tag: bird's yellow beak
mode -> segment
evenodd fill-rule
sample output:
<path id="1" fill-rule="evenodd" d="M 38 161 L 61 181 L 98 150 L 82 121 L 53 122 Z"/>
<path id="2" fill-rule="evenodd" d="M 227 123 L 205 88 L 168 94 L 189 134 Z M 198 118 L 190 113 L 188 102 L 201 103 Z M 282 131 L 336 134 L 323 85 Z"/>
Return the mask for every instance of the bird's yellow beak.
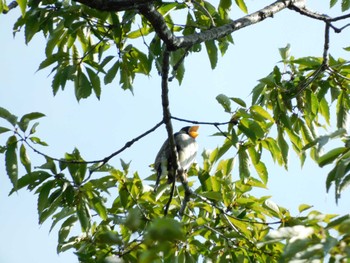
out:
<path id="1" fill-rule="evenodd" d="M 193 138 L 195 138 L 199 135 L 197 131 L 199 128 L 199 126 L 192 126 L 189 130 L 189 135 Z"/>

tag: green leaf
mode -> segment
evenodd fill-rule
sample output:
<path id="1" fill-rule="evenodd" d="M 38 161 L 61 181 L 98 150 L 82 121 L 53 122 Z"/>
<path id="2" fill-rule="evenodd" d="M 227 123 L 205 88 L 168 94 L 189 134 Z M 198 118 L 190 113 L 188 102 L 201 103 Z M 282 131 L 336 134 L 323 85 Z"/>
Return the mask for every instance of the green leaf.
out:
<path id="1" fill-rule="evenodd" d="M 154 241 L 165 242 L 167 241 L 174 242 L 178 240 L 185 240 L 185 234 L 182 227 L 181 223 L 171 218 L 164 217 L 162 218 L 157 218 L 152 222 L 150 224 L 147 230 L 147 235 L 146 239 L 150 241 Z"/>
<path id="2" fill-rule="evenodd" d="M 102 220 L 106 220 L 108 219 L 107 210 L 104 204 L 103 203 L 103 199 L 100 197 L 95 197 L 91 200 L 94 209 L 98 214 Z"/>
<path id="3" fill-rule="evenodd" d="M 104 78 L 104 83 L 107 84 L 111 83 L 115 77 L 120 67 L 120 62 L 118 61 L 116 61 L 114 65 L 108 70 Z"/>
<path id="4" fill-rule="evenodd" d="M 264 206 L 270 209 L 270 210 L 274 216 L 279 218 L 281 214 L 281 212 L 277 204 L 270 200 L 267 200 L 264 202 Z"/>
<path id="5" fill-rule="evenodd" d="M 17 0 L 17 2 L 20 8 L 22 15 L 22 17 L 24 17 L 26 12 L 27 2 L 27 0 Z"/>
<path id="6" fill-rule="evenodd" d="M 284 137 L 284 133 L 282 128 L 278 127 L 278 129 L 277 142 L 280 149 L 280 151 L 282 155 L 282 157 L 284 164 L 285 169 L 288 169 L 288 162 L 289 146 Z"/>
<path id="7" fill-rule="evenodd" d="M 69 172 L 71 176 L 75 183 L 79 185 L 83 180 L 85 176 L 87 169 L 87 165 L 88 164 L 84 163 L 84 160 L 81 156 L 79 150 L 75 148 L 71 154 L 67 153 L 65 154 L 65 158 L 68 162 L 67 164 Z"/>
<path id="8" fill-rule="evenodd" d="M 313 207 L 313 206 L 305 204 L 300 204 L 302 205 L 299 205 L 298 209 L 300 213 L 301 213 Z"/>
<path id="9" fill-rule="evenodd" d="M 219 13 L 221 18 L 225 20 L 228 19 L 229 15 L 229 12 L 232 4 L 232 0 L 220 0 L 220 2 L 218 8 Z"/>
<path id="10" fill-rule="evenodd" d="M 230 113 L 231 111 L 231 104 L 230 100 L 227 96 L 223 94 L 220 94 L 216 96 L 216 100 L 221 104 L 225 111 L 226 112 Z"/>
<path id="11" fill-rule="evenodd" d="M 346 128 L 347 114 L 347 112 L 345 106 L 345 100 L 344 96 L 348 96 L 347 95 L 346 93 L 345 95 L 343 91 L 339 94 L 336 107 L 337 125 L 338 128 Z"/>
<path id="12" fill-rule="evenodd" d="M 92 87 L 97 98 L 100 99 L 101 93 L 101 85 L 99 76 L 92 70 L 90 68 L 86 68 L 89 78 Z"/>
<path id="13" fill-rule="evenodd" d="M 64 243 L 74 225 L 77 220 L 77 217 L 74 215 L 72 215 L 63 222 L 60 229 L 58 233 L 58 243 L 60 244 Z M 60 251 L 60 246 L 58 246 L 58 250 Z"/>
<path id="14" fill-rule="evenodd" d="M 27 187 L 28 190 L 31 191 L 34 189 L 44 181 L 49 178 L 53 176 L 46 172 L 42 171 L 34 171 L 19 178 L 17 182 L 17 189 L 12 189 L 9 194 L 10 195 L 14 192 L 21 189 L 25 187 Z"/>
<path id="15" fill-rule="evenodd" d="M 75 80 L 74 79 L 75 93 L 76 98 L 79 102 L 80 99 L 89 97 L 91 95 L 92 91 L 92 87 L 90 82 L 85 74 L 80 70 L 78 70 L 77 73 Z"/>
<path id="16" fill-rule="evenodd" d="M 17 149 L 17 140 L 16 136 L 10 136 L 6 144 L 7 148 L 7 149 L 5 153 L 5 163 L 7 175 L 8 175 L 13 186 L 14 191 L 17 191 L 18 173 L 18 164 L 16 151 Z"/>
<path id="17" fill-rule="evenodd" d="M 5 133 L 10 131 L 12 130 L 5 127 L 0 127 L 0 134 Z"/>
<path id="18" fill-rule="evenodd" d="M 16 116 L 12 114 L 7 110 L 1 107 L 0 108 L 0 118 L 2 118 L 6 120 L 12 124 L 14 127 L 17 123 L 17 118 L 18 120 L 17 116 Z"/>
<path id="19" fill-rule="evenodd" d="M 244 108 L 246 108 L 246 104 L 245 101 L 239 98 L 233 97 L 229 98 L 236 103 Z"/>
<path id="20" fill-rule="evenodd" d="M 77 205 L 77 216 L 78 218 L 83 232 L 87 232 L 90 227 L 90 215 L 88 206 L 86 205 L 84 200 L 81 200 Z"/>
<path id="21" fill-rule="evenodd" d="M 39 193 L 38 197 L 38 201 L 37 206 L 39 217 L 45 209 L 47 209 L 50 204 L 49 200 L 49 196 L 50 192 L 54 187 L 56 183 L 55 180 L 51 180 L 47 182 L 46 182 L 39 188 L 37 192 Z"/>
<path id="22" fill-rule="evenodd" d="M 342 3 L 341 8 L 342 12 L 347 11 L 350 7 L 350 0 L 342 0 Z"/>
<path id="23" fill-rule="evenodd" d="M 206 192 L 201 192 L 200 195 L 209 199 L 217 201 L 221 201 L 223 200 L 222 195 L 220 192 L 210 191 Z"/>
<path id="24" fill-rule="evenodd" d="M 25 168 L 27 173 L 30 173 L 31 171 L 31 162 L 27 154 L 26 148 L 25 147 L 23 143 L 20 148 L 20 160 L 22 164 Z"/>
<path id="25" fill-rule="evenodd" d="M 248 13 L 248 10 L 244 0 L 235 0 L 237 6 L 246 14 Z"/>
<path id="26" fill-rule="evenodd" d="M 348 149 L 345 147 L 339 147 L 334 149 L 333 149 L 328 152 L 325 154 L 319 157 L 318 161 L 318 165 L 321 167 L 322 167 L 333 162 L 336 159 L 342 154 L 346 152 Z"/>
<path id="27" fill-rule="evenodd" d="M 33 143 L 38 144 L 43 146 L 47 146 L 49 145 L 45 142 L 43 140 L 42 142 L 40 138 L 32 136 L 32 137 L 29 138 Z"/>
<path id="28" fill-rule="evenodd" d="M 260 127 L 259 123 L 254 121 L 250 119 L 242 118 L 239 123 L 238 126 L 239 129 L 248 137 L 252 140 L 255 141 L 255 140 L 263 138 L 265 135 L 265 133 L 261 126 Z"/>
<path id="29" fill-rule="evenodd" d="M 254 105 L 250 107 L 250 112 L 254 115 L 256 115 L 264 119 L 268 120 L 272 122 L 274 122 L 274 120 L 270 114 L 264 109 L 260 106 L 258 105 Z"/>
<path id="30" fill-rule="evenodd" d="M 120 245 L 122 244 L 122 240 L 119 236 L 118 232 L 117 231 L 105 230 L 105 231 L 97 233 L 96 240 L 98 243 L 112 245 Z M 106 259 L 103 261 L 106 262 Z M 111 263 L 113 262 L 112 260 Z"/>
<path id="31" fill-rule="evenodd" d="M 18 125 L 23 132 L 25 132 L 27 129 L 30 121 L 40 118 L 44 117 L 45 115 L 43 113 L 37 112 L 33 112 L 28 114 L 23 115 L 19 122 L 18 121 Z"/>
<path id="32" fill-rule="evenodd" d="M 25 32 L 24 31 L 25 39 L 25 43 L 28 44 L 32 39 L 35 34 L 40 30 L 40 26 L 41 24 L 39 20 L 40 16 L 40 14 L 38 10 L 36 9 L 30 9 L 25 15 L 26 19 Z M 25 2 L 28 0 L 20 0 Z"/>
<path id="33" fill-rule="evenodd" d="M 218 58 L 218 50 L 215 44 L 215 40 L 208 40 L 210 41 L 206 41 L 205 44 L 208 56 L 210 61 L 211 67 L 213 69 L 215 69 L 217 64 Z"/>
<path id="34" fill-rule="evenodd" d="M 291 47 L 289 43 L 288 43 L 285 48 L 279 48 L 279 52 L 281 56 L 283 62 L 285 62 L 289 59 L 290 55 L 290 53 Z"/>
<path id="35" fill-rule="evenodd" d="M 240 147 L 239 152 L 238 150 L 239 168 L 239 175 L 242 181 L 250 176 L 249 163 L 249 157 L 245 147 Z"/>
<path id="36" fill-rule="evenodd" d="M 331 0 L 330 2 L 330 6 L 331 8 L 339 1 L 337 0 Z"/>

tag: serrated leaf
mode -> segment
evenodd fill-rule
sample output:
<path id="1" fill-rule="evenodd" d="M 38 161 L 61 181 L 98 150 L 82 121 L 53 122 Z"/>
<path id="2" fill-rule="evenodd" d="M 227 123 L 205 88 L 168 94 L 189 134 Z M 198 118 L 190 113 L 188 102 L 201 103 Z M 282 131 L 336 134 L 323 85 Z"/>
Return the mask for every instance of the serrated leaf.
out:
<path id="1" fill-rule="evenodd" d="M 16 116 L 12 114 L 7 110 L 4 108 L 0 107 L 0 118 L 2 118 L 6 120 L 14 126 L 17 124 L 17 118 L 18 120 L 17 116 Z"/>
<path id="2" fill-rule="evenodd" d="M 44 117 L 45 115 L 45 114 L 38 112 L 34 112 L 27 114 L 23 115 L 19 122 L 18 121 L 18 125 L 23 132 L 25 132 L 27 129 L 30 121 L 40 118 Z"/>
<path id="3" fill-rule="evenodd" d="M 32 39 L 35 34 L 40 30 L 40 26 L 41 24 L 39 20 L 40 15 L 37 13 L 40 12 L 36 9 L 33 9 L 31 10 L 25 14 L 26 16 L 26 20 L 24 33 L 25 37 L 25 43 L 28 44 Z M 28 0 L 20 0 L 25 2 Z"/>
<path id="4" fill-rule="evenodd" d="M 86 68 L 89 78 L 92 87 L 97 98 L 100 99 L 101 93 L 101 84 L 99 76 L 92 70 L 90 68 Z"/>
<path id="5" fill-rule="evenodd" d="M 49 178 L 52 177 L 49 173 L 42 171 L 34 171 L 19 178 L 17 182 L 17 189 L 15 190 L 14 188 L 10 191 L 9 196 L 17 190 L 19 190 L 25 187 L 27 187 L 28 190 L 31 191 L 34 189 L 44 181 Z"/>
<path id="6" fill-rule="evenodd" d="M 18 168 L 17 153 L 16 154 L 17 147 L 17 139 L 15 136 L 11 136 L 6 143 L 7 149 L 5 153 L 5 161 L 6 171 L 9 178 L 13 186 L 14 191 L 17 191 L 18 172 Z"/>
<path id="7" fill-rule="evenodd" d="M 37 192 L 38 192 L 38 199 L 37 208 L 39 216 L 40 218 L 41 213 L 50 205 L 49 201 L 49 197 L 50 191 L 54 188 L 55 182 L 55 180 L 52 180 L 45 183 L 41 186 Z"/>
<path id="8" fill-rule="evenodd" d="M 76 210 L 77 216 L 78 218 L 83 232 L 85 232 L 89 229 L 90 225 L 90 216 L 87 205 L 84 203 L 84 199 L 77 204 L 77 212 Z"/>
<path id="9" fill-rule="evenodd" d="M 27 154 L 26 148 L 25 147 L 23 143 L 20 148 L 20 160 L 22 164 L 25 168 L 27 173 L 30 173 L 31 171 L 31 162 Z"/>
<path id="10" fill-rule="evenodd" d="M 215 69 L 217 64 L 218 58 L 218 50 L 216 45 L 215 44 L 215 40 L 208 40 L 210 41 L 206 41 L 205 44 L 208 56 L 210 61 L 211 67 L 213 69 Z"/>
<path id="11" fill-rule="evenodd" d="M 92 87 L 90 82 L 85 74 L 80 70 L 78 70 L 77 73 L 76 77 L 74 81 L 75 90 L 75 94 L 76 98 L 78 101 L 83 98 L 86 98 L 90 96 L 92 92 Z"/>
<path id="12" fill-rule="evenodd" d="M 74 225 L 77 220 L 77 217 L 74 215 L 72 215 L 64 221 L 58 233 L 58 243 L 60 244 L 64 243 Z"/>

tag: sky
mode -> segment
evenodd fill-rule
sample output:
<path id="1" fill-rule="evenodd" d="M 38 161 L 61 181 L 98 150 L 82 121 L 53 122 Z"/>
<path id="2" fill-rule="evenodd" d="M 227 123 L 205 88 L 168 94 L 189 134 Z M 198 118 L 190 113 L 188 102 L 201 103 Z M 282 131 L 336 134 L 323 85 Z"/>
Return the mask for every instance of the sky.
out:
<path id="1" fill-rule="evenodd" d="M 77 147 L 86 160 L 100 159 L 121 148 L 125 143 L 152 127 L 161 120 L 162 114 L 159 77 L 154 71 L 151 77 L 141 77 L 134 82 L 134 95 L 127 91 L 120 90 L 117 81 L 102 88 L 101 100 L 91 97 L 78 103 L 75 98 L 72 85 L 67 85 L 64 92 L 60 91 L 54 98 L 52 94 L 50 70 L 36 71 L 40 63 L 44 58 L 44 39 L 39 36 L 34 38 L 28 46 L 24 45 L 23 33 L 18 33 L 16 37 L 12 38 L 12 26 L 19 14 L 19 10 L 15 10 L 4 16 L 0 16 L 0 49 L 2 53 L 0 64 L 1 77 L 0 92 L 0 106 L 19 116 L 29 112 L 39 111 L 45 113 L 46 117 L 40 120 L 37 135 L 49 144 L 49 147 L 39 148 L 47 154 L 58 158 Z M 294 57 L 310 56 L 322 56 L 324 25 L 286 9 L 273 18 L 244 29 L 233 34 L 234 44 L 223 58 L 220 58 L 217 68 L 212 72 L 205 52 L 186 57 L 186 75 L 181 87 L 176 81 L 170 82 L 170 110 L 174 116 L 196 121 L 221 122 L 226 121 L 229 117 L 215 99 L 217 95 L 223 93 L 230 97 L 240 97 L 250 103 L 250 91 L 257 84 L 257 80 L 267 75 L 280 60 L 278 49 L 290 43 Z M 8 197 L 11 186 L 5 172 L 4 163 L 0 161 L 0 223 L 2 230 L 0 242 L 0 263 L 36 262 L 69 263 L 78 261 L 71 251 L 56 255 L 57 238 L 57 227 L 49 234 L 50 222 L 39 225 L 36 207 L 37 196 L 23 190 Z M 333 189 L 327 195 L 325 189 L 325 180 L 330 167 L 321 170 L 309 159 L 301 171 L 299 161 L 292 155 L 287 172 L 269 161 L 267 166 L 272 168 L 269 175 L 269 189 L 259 191 L 256 195 L 271 195 L 274 202 L 289 209 L 294 215 L 298 214 L 298 205 L 304 203 L 314 206 L 314 209 L 327 213 L 344 214 L 349 212 L 347 201 L 350 197 L 350 189 L 343 193 L 338 205 L 335 205 Z M 119 167 L 121 157 L 125 161 L 131 161 L 131 170 L 139 173 L 143 179 L 153 173 L 149 167 L 166 137 L 166 130 L 163 126 L 111 160 L 110 164 Z M 209 136 L 217 131 L 215 127 L 202 125 L 199 130 L 200 134 L 197 140 L 200 146 L 197 161 L 201 164 L 201 152 L 205 149 L 212 149 L 221 144 L 224 138 Z M 331 34 L 330 53 L 335 57 L 342 57 L 349 60 L 349 53 L 341 49 L 350 45 L 347 41 L 350 34 L 350 29 L 339 35 Z M 340 14 L 339 7 L 329 12 L 328 8 L 329 0 L 309 0 L 307 5 L 321 13 Z M 249 11 L 253 11 L 272 2 L 271 0 L 247 0 Z M 43 158 L 30 152 L 32 163 L 40 164 L 44 162 Z M 188 125 L 174 120 L 173 126 L 175 130 Z M 243 15 L 236 10 L 231 18 L 237 18 Z M 7 137 L 0 135 L 0 143 Z M 0 127 L 6 123 L 0 119 Z"/>

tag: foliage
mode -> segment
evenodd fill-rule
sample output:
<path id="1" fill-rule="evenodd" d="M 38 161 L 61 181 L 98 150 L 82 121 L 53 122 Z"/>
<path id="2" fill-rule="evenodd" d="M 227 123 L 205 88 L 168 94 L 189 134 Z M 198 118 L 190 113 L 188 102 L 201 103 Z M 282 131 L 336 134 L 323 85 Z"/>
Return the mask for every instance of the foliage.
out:
<path id="1" fill-rule="evenodd" d="M 1 134 L 10 134 L 5 144 L 0 147 L 0 151 L 5 157 L 6 172 L 13 186 L 11 194 L 24 188 L 37 195 L 39 223 L 51 220 L 51 230 L 59 225 L 57 252 L 73 249 L 81 262 L 109 262 L 120 256 L 125 262 L 194 262 L 205 260 L 216 262 L 288 262 L 294 260 L 322 260 L 328 256 L 330 262 L 339 262 L 350 257 L 350 216 L 323 215 L 306 204 L 299 205 L 299 216 L 291 215 L 289 211 L 273 202 L 269 196 L 255 197 L 251 192 L 256 188 L 267 188 L 269 168 L 265 164 L 268 157 L 287 170 L 291 147 L 299 158 L 302 166 L 308 156 L 321 166 L 333 165 L 326 181 L 327 192 L 334 185 L 336 201 L 350 182 L 350 140 L 346 130 L 346 118 L 350 108 L 349 91 L 349 63 L 343 59 L 330 56 L 293 58 L 288 46 L 280 49 L 281 62 L 253 88 L 250 105 L 242 99 L 221 94 L 216 98 L 226 112 L 229 123 L 226 129 L 215 135 L 223 137 L 223 144 L 212 151 L 203 152 L 203 165 L 192 167 L 188 174 L 194 191 L 183 216 L 177 217 L 185 192 L 183 185 L 178 187 L 171 202 L 167 217 L 162 216 L 172 192 L 165 182 L 155 194 L 149 183 L 155 180 L 155 175 L 147 177 L 129 173 L 129 164 L 121 160 L 121 170 L 99 161 L 87 163 L 77 148 L 60 158 L 53 158 L 38 151 L 35 145 L 48 146 L 42 139 L 36 136 L 37 122 L 45 114 L 33 112 L 19 118 L 4 108 L 0 108 Z M 39 66 L 39 71 L 51 66 L 53 95 L 66 87 L 67 81 L 73 81 L 77 100 L 89 97 L 93 92 L 99 99 L 103 84 L 111 84 L 118 76 L 121 89 L 133 90 L 133 81 L 138 74 L 150 75 L 153 68 L 162 73 L 163 52 L 167 47 L 148 20 L 135 9 L 113 12 L 100 11 L 74 1 L 17 1 L 22 14 L 14 26 L 14 32 L 24 30 L 26 44 L 41 31 L 47 39 L 45 52 L 46 58 Z M 187 36 L 229 23 L 229 8 L 238 8 L 245 13 L 249 12 L 244 0 L 236 0 L 234 7 L 231 0 L 221 0 L 217 7 L 206 1 L 178 2 L 156 2 L 157 9 L 172 32 Z M 212 69 L 218 64 L 218 52 L 224 55 L 232 39 L 230 34 L 222 38 L 216 38 L 170 52 L 173 77 L 181 84 L 185 74 L 184 60 L 188 52 L 201 52 L 204 46 Z M 45 160 L 43 164 L 32 166 L 29 154 L 41 154 Z M 342 11 L 349 10 L 350 1 L 344 0 L 340 2 Z M 335 140 L 338 146 L 323 153 L 323 149 Z M 173 18 L 185 18 L 185 25 L 178 25 Z M 6 3 L 0 0 L 0 11 L 8 11 Z M 194 184 L 190 176 L 198 176 L 199 184 Z M 226 159 L 222 158 L 229 150 L 235 153 Z M 238 172 L 239 180 L 233 180 L 232 172 Z M 336 130 L 325 130 L 332 127 L 334 114 Z M 332 0 L 330 4 L 332 8 L 338 2 Z"/>

